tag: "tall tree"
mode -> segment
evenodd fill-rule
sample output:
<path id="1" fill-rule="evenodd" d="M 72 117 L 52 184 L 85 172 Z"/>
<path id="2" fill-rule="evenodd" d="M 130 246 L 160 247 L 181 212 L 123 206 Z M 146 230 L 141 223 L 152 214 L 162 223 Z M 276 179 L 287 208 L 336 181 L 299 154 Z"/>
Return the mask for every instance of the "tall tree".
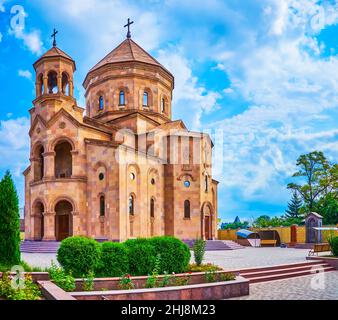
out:
<path id="1" fill-rule="evenodd" d="M 302 198 L 299 196 L 297 191 L 294 191 L 290 202 L 288 204 L 288 210 L 287 208 L 285 217 L 288 218 L 299 218 L 301 215 L 301 210 L 303 203 Z"/>
<path id="2" fill-rule="evenodd" d="M 332 183 L 332 176 L 333 175 L 329 174 L 331 167 L 329 163 L 322 152 L 315 151 L 306 155 L 301 155 L 297 161 L 297 165 L 300 170 L 293 174 L 293 177 L 298 178 L 302 178 L 305 180 L 303 184 L 291 183 L 288 186 L 288 188 L 298 192 L 301 196 L 309 211 L 314 211 L 315 206 L 316 202 L 323 193 L 328 191 L 331 187 Z"/>
<path id="3" fill-rule="evenodd" d="M 0 183 L 0 264 L 9 266 L 19 264 L 20 262 L 20 220 L 18 196 L 10 173 L 7 171 Z"/>

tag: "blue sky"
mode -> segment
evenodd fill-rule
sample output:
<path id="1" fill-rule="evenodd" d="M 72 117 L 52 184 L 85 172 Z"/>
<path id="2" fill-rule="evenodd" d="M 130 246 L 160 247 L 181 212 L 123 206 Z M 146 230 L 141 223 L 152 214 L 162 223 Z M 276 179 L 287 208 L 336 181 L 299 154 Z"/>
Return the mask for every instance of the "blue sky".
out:
<path id="1" fill-rule="evenodd" d="M 196 130 L 209 130 L 216 141 L 214 165 L 216 179 L 220 180 L 219 195 L 219 215 L 225 221 L 231 221 L 238 215 L 243 219 L 251 219 L 262 214 L 275 215 L 283 214 L 290 195 L 286 187 L 295 168 L 296 159 L 301 154 L 321 149 L 331 161 L 337 161 L 338 151 L 338 37 L 338 1 L 284 0 L 207 0 L 165 0 L 132 1 L 124 0 L 46 0 L 24 1 L 0 0 L 0 176 L 9 168 L 13 174 L 23 207 L 23 180 L 22 173 L 29 163 L 29 111 L 34 97 L 34 71 L 31 64 L 53 44 L 50 35 L 55 26 L 59 31 L 58 46 L 72 56 L 77 62 L 76 83 L 76 94 L 80 106 L 84 106 L 82 82 L 88 70 L 125 38 L 124 24 L 129 16 L 135 21 L 132 30 L 133 39 L 171 70 L 177 80 L 174 95 L 174 118 L 183 119 L 189 128 Z M 11 23 L 14 15 L 11 11 L 15 5 L 21 5 L 25 11 L 24 30 L 13 29 Z"/>

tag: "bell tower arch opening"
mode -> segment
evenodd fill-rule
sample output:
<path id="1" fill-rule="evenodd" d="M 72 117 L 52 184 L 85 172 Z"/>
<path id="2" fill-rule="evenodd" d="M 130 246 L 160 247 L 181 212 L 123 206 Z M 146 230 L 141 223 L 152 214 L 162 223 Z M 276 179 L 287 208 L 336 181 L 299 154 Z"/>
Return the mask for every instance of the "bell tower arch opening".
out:
<path id="1" fill-rule="evenodd" d="M 54 71 L 50 71 L 48 74 L 48 94 L 54 94 L 58 93 L 57 73 Z"/>
<path id="2" fill-rule="evenodd" d="M 72 174 L 72 145 L 67 141 L 59 141 L 61 142 L 57 143 L 54 149 L 55 153 L 55 177 L 58 179 L 62 179 L 71 178 Z"/>

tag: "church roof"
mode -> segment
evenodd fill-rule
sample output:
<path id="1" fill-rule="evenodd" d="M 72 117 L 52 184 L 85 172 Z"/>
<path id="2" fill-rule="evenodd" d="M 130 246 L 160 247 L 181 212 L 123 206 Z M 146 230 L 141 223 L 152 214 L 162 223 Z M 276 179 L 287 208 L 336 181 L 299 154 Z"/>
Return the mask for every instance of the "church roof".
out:
<path id="1" fill-rule="evenodd" d="M 62 57 L 68 60 L 69 60 L 74 63 L 74 67 L 75 65 L 75 61 L 67 54 L 59 48 L 55 46 L 55 48 L 53 45 L 53 47 L 40 57 L 34 64 L 35 67 L 42 59 L 48 58 L 61 57 Z"/>
<path id="2" fill-rule="evenodd" d="M 140 62 L 161 67 L 170 74 L 172 74 L 165 68 L 154 58 L 135 42 L 131 39 L 126 39 L 117 47 L 106 56 L 91 69 L 89 73 L 93 71 L 98 69 L 103 66 L 109 64 L 124 62 Z"/>

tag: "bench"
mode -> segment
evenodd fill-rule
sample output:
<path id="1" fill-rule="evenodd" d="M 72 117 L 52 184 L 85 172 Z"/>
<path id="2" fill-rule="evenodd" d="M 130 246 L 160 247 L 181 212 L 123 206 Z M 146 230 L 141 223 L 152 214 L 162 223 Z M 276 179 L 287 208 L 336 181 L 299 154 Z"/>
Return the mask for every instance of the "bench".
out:
<path id="1" fill-rule="evenodd" d="M 261 240 L 261 246 L 265 246 L 263 245 L 269 246 L 273 246 L 275 247 L 277 243 L 277 240 Z"/>
<path id="2" fill-rule="evenodd" d="M 310 250 L 308 256 L 314 256 L 316 252 L 317 256 L 319 255 L 317 254 L 323 252 L 327 252 L 331 251 L 331 248 L 329 244 L 327 243 L 323 243 L 325 244 L 315 244 L 313 249 Z"/>

